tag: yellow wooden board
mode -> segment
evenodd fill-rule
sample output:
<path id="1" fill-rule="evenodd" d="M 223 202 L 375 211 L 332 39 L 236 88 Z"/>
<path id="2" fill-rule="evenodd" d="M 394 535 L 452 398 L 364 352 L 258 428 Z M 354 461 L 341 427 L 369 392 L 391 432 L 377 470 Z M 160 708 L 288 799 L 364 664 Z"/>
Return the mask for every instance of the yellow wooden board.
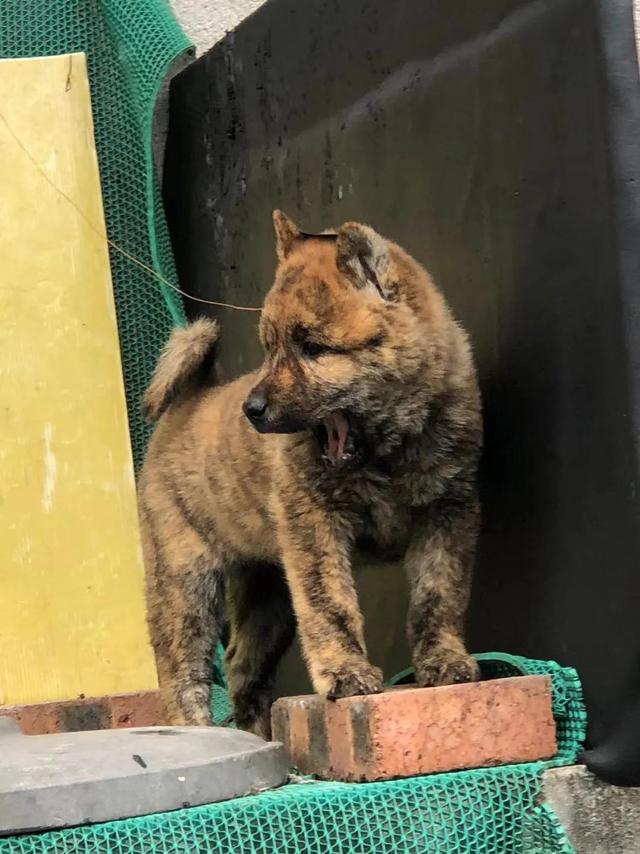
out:
<path id="1" fill-rule="evenodd" d="M 156 673 L 145 624 L 142 563 L 118 337 L 107 244 L 45 177 L 77 203 L 91 223 L 104 235 L 104 222 L 85 56 L 76 55 L 0 62 L 0 704 L 17 704 L 156 688 Z"/>

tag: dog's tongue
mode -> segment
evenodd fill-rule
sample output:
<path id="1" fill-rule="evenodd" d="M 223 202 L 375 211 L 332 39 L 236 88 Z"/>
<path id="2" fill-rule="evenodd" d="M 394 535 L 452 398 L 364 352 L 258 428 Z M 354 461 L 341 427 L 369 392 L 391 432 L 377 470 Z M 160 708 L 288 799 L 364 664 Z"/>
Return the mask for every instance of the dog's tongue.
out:
<path id="1" fill-rule="evenodd" d="M 327 433 L 327 457 L 334 465 L 341 461 L 344 455 L 346 441 L 348 434 L 349 426 L 346 416 L 341 412 L 336 412 L 327 417 L 324 422 Z"/>

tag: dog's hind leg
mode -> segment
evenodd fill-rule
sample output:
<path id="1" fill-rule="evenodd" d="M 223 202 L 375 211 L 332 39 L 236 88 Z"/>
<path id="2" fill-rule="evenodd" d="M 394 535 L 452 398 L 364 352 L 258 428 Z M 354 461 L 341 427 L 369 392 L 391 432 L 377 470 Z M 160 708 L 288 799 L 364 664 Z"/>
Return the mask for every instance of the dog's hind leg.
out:
<path id="1" fill-rule="evenodd" d="M 234 718 L 238 728 L 251 731 L 265 738 L 270 738 L 270 712 L 273 685 L 278 662 L 292 641 L 295 631 L 295 623 L 288 586 L 281 568 L 267 564 L 252 564 L 233 567 L 228 573 L 226 579 L 227 606 L 231 632 L 225 660 L 225 669 L 234 710 Z"/>
<path id="2" fill-rule="evenodd" d="M 140 517 L 147 582 L 148 623 L 156 660 L 161 699 L 166 723 L 172 725 L 211 725 L 210 701 L 215 650 L 221 627 L 224 602 L 223 577 L 224 561 L 222 552 L 182 517 L 180 526 L 170 524 L 178 508 L 174 506 L 175 496 L 166 494 L 152 512 L 142 497 L 140 501 Z"/>

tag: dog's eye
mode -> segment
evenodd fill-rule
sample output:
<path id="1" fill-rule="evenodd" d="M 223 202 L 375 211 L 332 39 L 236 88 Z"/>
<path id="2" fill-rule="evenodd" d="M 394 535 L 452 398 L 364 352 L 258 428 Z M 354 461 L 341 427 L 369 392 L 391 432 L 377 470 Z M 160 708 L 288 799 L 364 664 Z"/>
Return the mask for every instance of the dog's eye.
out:
<path id="1" fill-rule="evenodd" d="M 314 358 L 326 353 L 330 352 L 331 348 L 317 342 L 307 340 L 302 345 L 302 349 L 303 355 L 310 358 Z"/>

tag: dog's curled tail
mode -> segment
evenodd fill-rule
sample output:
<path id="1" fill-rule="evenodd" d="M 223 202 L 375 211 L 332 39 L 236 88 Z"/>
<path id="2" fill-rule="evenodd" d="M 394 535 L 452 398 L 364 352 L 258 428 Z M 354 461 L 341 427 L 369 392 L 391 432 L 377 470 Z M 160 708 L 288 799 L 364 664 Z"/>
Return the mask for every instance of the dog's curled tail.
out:
<path id="1" fill-rule="evenodd" d="M 150 383 L 143 398 L 143 412 L 146 419 L 152 422 L 157 420 L 182 391 L 206 380 L 210 374 L 214 362 L 219 334 L 219 327 L 216 321 L 204 317 L 186 326 L 175 329 L 160 356 Z"/>

